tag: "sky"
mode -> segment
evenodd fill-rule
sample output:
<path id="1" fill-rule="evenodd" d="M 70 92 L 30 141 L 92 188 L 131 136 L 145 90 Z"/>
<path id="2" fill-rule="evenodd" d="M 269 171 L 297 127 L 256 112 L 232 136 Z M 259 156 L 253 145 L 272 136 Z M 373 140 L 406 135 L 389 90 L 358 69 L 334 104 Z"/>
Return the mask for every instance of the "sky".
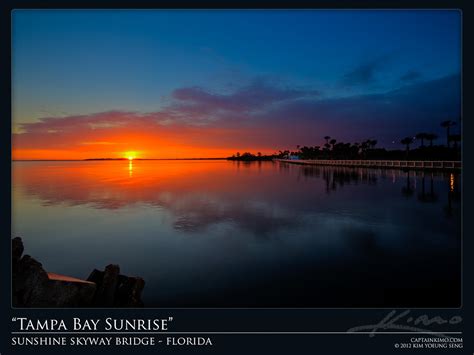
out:
<path id="1" fill-rule="evenodd" d="M 461 108 L 461 12 L 452 10 L 142 10 L 15 10 L 12 15 L 13 159 L 77 159 L 107 157 L 116 158 L 132 154 L 141 158 L 176 158 L 223 157 L 246 151 L 268 154 L 300 145 L 322 145 L 327 135 L 344 142 L 359 142 L 366 139 L 377 139 L 380 147 L 399 150 L 401 138 L 421 132 L 432 132 L 444 137 L 440 122 L 448 119 L 459 120 Z"/>

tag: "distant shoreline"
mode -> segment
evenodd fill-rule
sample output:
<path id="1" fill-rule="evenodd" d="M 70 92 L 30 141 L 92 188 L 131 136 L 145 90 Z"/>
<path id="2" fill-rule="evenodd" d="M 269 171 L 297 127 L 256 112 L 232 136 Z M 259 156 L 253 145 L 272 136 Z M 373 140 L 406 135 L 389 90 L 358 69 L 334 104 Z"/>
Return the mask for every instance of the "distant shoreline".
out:
<path id="1" fill-rule="evenodd" d="M 337 159 L 333 160 L 309 159 L 299 159 L 295 160 L 276 158 L 269 159 L 267 158 L 245 159 L 229 157 L 225 158 L 135 158 L 131 161 L 186 161 L 221 160 L 242 162 L 267 161 L 275 161 L 305 165 L 322 165 L 345 166 L 368 166 L 377 167 L 381 165 L 375 164 L 375 163 L 382 160 L 372 159 L 365 160 L 355 159 Z M 129 161 L 129 158 L 90 158 L 88 159 L 41 159 L 35 160 L 31 159 L 17 160 L 12 160 L 12 162 L 74 162 L 97 161 Z M 387 163 L 394 162 L 406 162 L 408 165 L 399 165 L 383 164 L 383 166 L 392 167 L 415 167 L 416 164 L 426 162 L 432 162 L 437 163 L 448 162 L 457 164 L 456 169 L 462 165 L 461 161 L 454 161 L 432 160 L 427 161 L 421 160 L 406 160 L 388 159 L 382 161 Z M 363 161 L 369 163 L 360 165 L 354 163 Z M 326 163 L 328 162 L 333 162 L 330 164 Z M 413 162 L 413 166 L 409 164 Z"/>
<path id="2" fill-rule="evenodd" d="M 52 162 L 71 161 L 83 162 L 86 161 L 129 161 L 129 158 L 89 158 L 87 159 L 12 159 L 12 162 L 47 162 L 54 161 Z M 225 160 L 228 158 L 134 158 L 133 161 L 164 160 Z"/>

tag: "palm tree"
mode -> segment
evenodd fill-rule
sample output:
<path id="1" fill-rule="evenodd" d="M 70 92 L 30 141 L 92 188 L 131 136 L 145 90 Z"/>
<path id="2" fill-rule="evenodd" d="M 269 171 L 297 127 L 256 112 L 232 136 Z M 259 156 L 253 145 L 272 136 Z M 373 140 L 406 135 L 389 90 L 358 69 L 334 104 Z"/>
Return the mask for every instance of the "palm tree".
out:
<path id="1" fill-rule="evenodd" d="M 408 154 L 410 148 L 410 144 L 414 143 L 413 142 L 413 138 L 411 137 L 406 137 L 402 139 L 400 143 L 404 145 L 406 145 L 406 153 Z"/>
<path id="2" fill-rule="evenodd" d="M 376 140 L 366 139 L 368 140 L 363 141 L 361 145 L 359 146 L 364 150 L 369 150 L 374 148 L 377 143 L 377 140 Z"/>
<path id="3" fill-rule="evenodd" d="M 441 127 L 446 128 L 447 134 L 447 147 L 450 148 L 450 127 L 454 126 L 456 123 L 456 122 L 449 120 L 441 122 Z"/>
<path id="4" fill-rule="evenodd" d="M 324 139 L 326 140 L 326 144 L 329 144 L 329 140 L 332 138 L 329 136 L 325 136 Z"/>
<path id="5" fill-rule="evenodd" d="M 458 146 L 458 142 L 462 141 L 461 140 L 461 135 L 459 134 L 454 134 L 450 136 L 450 141 L 453 141 L 454 143 L 454 148 L 457 148 Z"/>
<path id="6" fill-rule="evenodd" d="M 427 138 L 428 134 L 426 133 L 421 132 L 421 133 L 416 134 L 415 138 L 421 141 L 421 143 L 420 147 L 424 147 L 424 139 L 429 139 Z"/>
<path id="7" fill-rule="evenodd" d="M 334 150 L 334 146 L 336 143 L 337 142 L 336 139 L 332 139 L 329 143 L 331 144 L 333 150 Z"/>
<path id="8" fill-rule="evenodd" d="M 425 137 L 429 142 L 430 140 L 430 147 L 434 146 L 433 145 L 433 140 L 435 140 L 439 137 L 436 134 L 432 133 L 427 133 Z"/>
<path id="9" fill-rule="evenodd" d="M 370 138 L 367 142 L 370 147 L 370 149 L 376 148 L 375 147 L 378 142 L 377 140 L 370 140 Z"/>

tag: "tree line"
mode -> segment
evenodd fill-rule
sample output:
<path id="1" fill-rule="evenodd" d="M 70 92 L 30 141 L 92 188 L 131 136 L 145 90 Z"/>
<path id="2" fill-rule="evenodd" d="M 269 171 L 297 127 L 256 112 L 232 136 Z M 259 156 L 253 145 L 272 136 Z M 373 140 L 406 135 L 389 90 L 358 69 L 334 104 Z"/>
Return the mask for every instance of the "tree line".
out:
<path id="1" fill-rule="evenodd" d="M 284 159 L 295 158 L 308 160 L 317 159 L 375 159 L 400 160 L 404 159 L 421 160 L 460 160 L 460 150 L 461 134 L 451 134 L 451 129 L 457 123 L 448 119 L 440 124 L 446 131 L 446 145 L 436 145 L 433 143 L 439 139 L 438 135 L 434 133 L 421 132 L 417 133 L 413 136 L 408 136 L 401 139 L 399 143 L 405 146 L 405 150 L 388 150 L 384 148 L 377 148 L 377 139 L 367 139 L 361 142 L 352 143 L 339 141 L 328 135 L 324 137 L 325 144 L 312 146 L 303 146 L 297 145 L 295 151 L 286 150 L 282 150 L 270 155 L 263 155 L 259 152 L 255 154 L 248 152 L 242 154 L 239 152 L 226 159 L 244 161 L 263 160 L 270 160 L 276 158 Z M 417 141 L 421 144 L 418 147 L 412 148 Z"/>

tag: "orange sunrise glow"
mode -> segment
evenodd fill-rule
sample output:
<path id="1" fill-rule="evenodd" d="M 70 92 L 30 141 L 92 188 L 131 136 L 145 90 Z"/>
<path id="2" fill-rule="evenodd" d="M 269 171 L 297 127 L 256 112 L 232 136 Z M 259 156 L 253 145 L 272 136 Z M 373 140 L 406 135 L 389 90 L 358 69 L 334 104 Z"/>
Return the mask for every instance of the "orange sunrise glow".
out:
<path id="1" fill-rule="evenodd" d="M 131 161 L 137 157 L 137 156 L 136 152 L 133 151 L 129 151 L 125 153 L 125 158 L 126 158 Z"/>
<path id="2" fill-rule="evenodd" d="M 201 135 L 188 127 L 175 127 L 172 132 L 168 127 L 166 132 L 150 132 L 154 127 L 144 126 L 132 133 L 123 133 L 117 128 L 115 133 L 108 132 L 112 129 L 92 130 L 83 129 L 80 125 L 72 131 L 65 133 L 33 133 L 13 134 L 12 156 L 14 160 L 41 160 L 45 159 L 62 160 L 79 160 L 93 158 L 112 158 L 116 159 L 123 158 L 131 160 L 135 159 L 176 158 L 181 159 L 186 158 L 227 157 L 239 152 L 250 151 L 255 152 L 259 151 L 263 154 L 271 154 L 275 149 L 268 145 L 253 144 L 245 141 L 245 137 L 241 139 L 241 133 L 219 130 L 215 130 L 211 128 L 201 129 Z M 132 150 L 127 147 L 131 146 L 137 147 Z M 88 137 L 86 142 L 83 137 Z"/>
<path id="3" fill-rule="evenodd" d="M 12 135 L 12 155 L 14 160 L 78 160 L 95 158 L 156 159 L 227 157 L 239 152 L 251 151 L 272 154 L 280 138 L 278 132 L 285 132 L 276 125 L 270 128 L 254 127 L 239 129 L 216 127 L 215 123 L 199 126 L 177 123 L 163 125 L 156 122 L 155 117 L 145 119 L 135 113 L 111 112 L 104 112 L 87 116 L 74 116 L 51 119 L 42 119 L 35 123 L 23 125 L 23 131 Z"/>

